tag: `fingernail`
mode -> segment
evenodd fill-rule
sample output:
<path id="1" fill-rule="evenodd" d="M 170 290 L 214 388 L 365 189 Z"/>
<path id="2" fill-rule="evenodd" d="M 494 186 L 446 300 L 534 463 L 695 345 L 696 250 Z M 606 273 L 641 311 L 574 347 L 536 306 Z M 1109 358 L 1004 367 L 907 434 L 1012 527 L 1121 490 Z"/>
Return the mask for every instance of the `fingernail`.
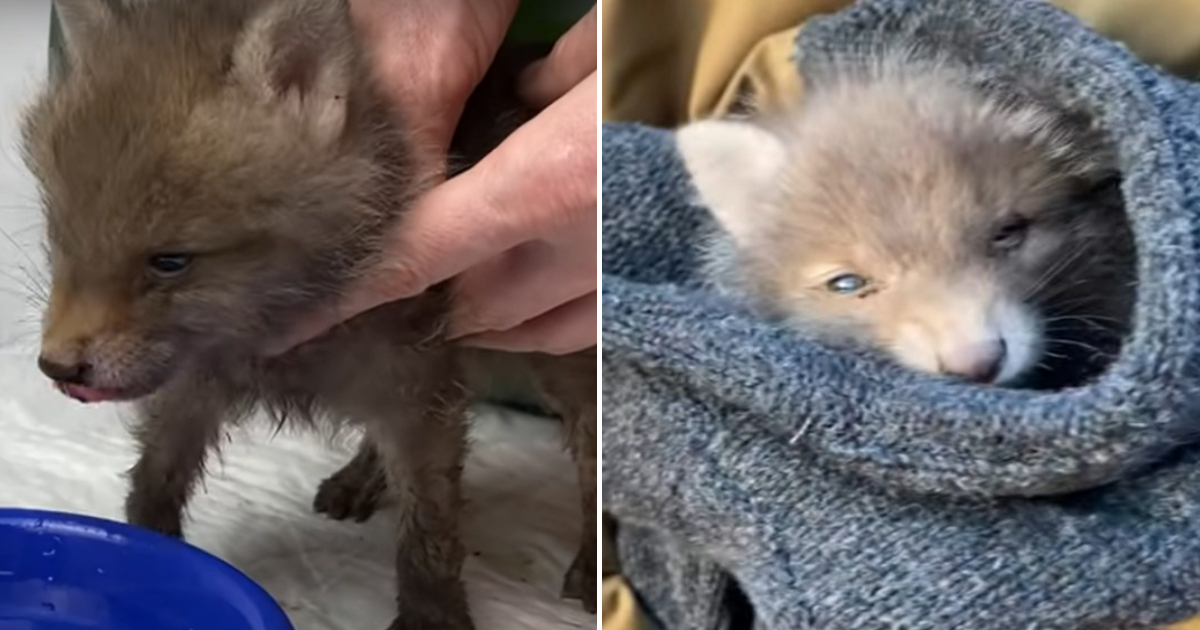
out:
<path id="1" fill-rule="evenodd" d="M 455 341 L 479 332 L 478 330 L 465 326 L 458 322 L 464 321 L 451 315 L 445 337 L 447 341 Z"/>
<path id="2" fill-rule="evenodd" d="M 529 104 L 535 104 L 538 99 L 534 92 L 538 73 L 545 66 L 545 59 L 540 59 L 528 65 L 521 73 L 518 78 L 517 85 L 517 91 L 519 98 Z"/>
<path id="3" fill-rule="evenodd" d="M 477 320 L 471 314 L 473 309 L 469 306 L 468 301 L 459 296 L 447 316 L 446 334 L 445 339 L 449 341 L 455 341 L 467 336 L 480 332 L 480 328 L 473 323 Z"/>
<path id="4" fill-rule="evenodd" d="M 286 353 L 296 347 L 318 336 L 324 331 L 309 325 L 303 325 L 300 327 L 292 330 L 290 334 L 284 337 L 268 340 L 261 349 L 262 355 L 268 358 L 273 358 Z"/>
<path id="5" fill-rule="evenodd" d="M 459 345 L 463 346 L 487 349 L 494 349 L 488 344 L 489 336 L 485 333 L 476 333 L 472 334 L 461 335 L 455 338 L 449 339 Z"/>
<path id="6" fill-rule="evenodd" d="M 285 353 L 295 345 L 291 339 L 269 342 L 262 348 L 262 355 L 268 358 L 273 358 Z"/>
<path id="7" fill-rule="evenodd" d="M 461 346 L 472 347 L 478 347 L 475 342 L 477 337 L 468 335 L 468 336 L 450 339 L 450 340 Z"/>

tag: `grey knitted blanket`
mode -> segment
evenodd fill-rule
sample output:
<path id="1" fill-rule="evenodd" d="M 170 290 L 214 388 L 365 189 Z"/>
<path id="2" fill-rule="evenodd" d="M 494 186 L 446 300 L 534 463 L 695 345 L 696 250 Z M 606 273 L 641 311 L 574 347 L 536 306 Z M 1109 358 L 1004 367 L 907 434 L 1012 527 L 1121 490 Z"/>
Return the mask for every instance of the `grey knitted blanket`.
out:
<path id="1" fill-rule="evenodd" d="M 867 43 L 923 42 L 987 75 L 1024 76 L 1052 86 L 1058 100 L 1090 111 L 1118 144 L 1127 206 L 1139 251 L 1136 324 L 1119 360 L 1096 382 L 1079 388 L 1046 393 L 947 383 L 868 356 L 829 349 L 768 324 L 699 288 L 696 244 L 710 227 L 705 210 L 697 206 L 668 132 L 613 124 L 603 130 L 604 299 L 603 495 L 606 508 L 622 521 L 620 544 L 624 569 L 653 615 L 668 629 L 719 629 L 731 626 L 725 593 L 734 579 L 753 605 L 757 629 L 1055 630 L 1152 628 L 1200 614 L 1200 217 L 1200 87 L 1161 75 L 1057 9 L 1033 0 L 861 0 L 848 11 L 808 23 L 798 45 L 803 72 Z"/>

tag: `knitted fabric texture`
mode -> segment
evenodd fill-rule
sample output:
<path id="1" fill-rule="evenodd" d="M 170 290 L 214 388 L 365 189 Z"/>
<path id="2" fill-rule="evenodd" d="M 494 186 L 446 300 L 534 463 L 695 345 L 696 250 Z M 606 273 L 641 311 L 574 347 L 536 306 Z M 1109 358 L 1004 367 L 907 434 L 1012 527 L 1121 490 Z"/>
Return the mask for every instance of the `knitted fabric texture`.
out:
<path id="1" fill-rule="evenodd" d="M 797 47 L 802 74 L 876 44 L 916 42 L 985 76 L 1025 77 L 1052 90 L 1054 99 L 1090 113 L 1117 145 L 1127 211 L 1137 236 L 1139 284 L 1134 328 L 1118 360 L 1094 383 L 1068 390 L 1039 392 L 956 384 L 910 371 L 869 355 L 834 350 L 764 322 L 702 288 L 696 249 L 712 226 L 694 196 L 669 132 L 629 125 L 606 125 L 603 131 L 604 342 L 603 495 L 606 508 L 622 521 L 622 566 L 650 611 L 665 628 L 716 630 L 730 625 L 723 595 L 733 577 L 754 605 L 757 629 L 1052 630 L 1153 628 L 1193 616 L 1200 608 L 1200 171 L 1200 87 L 1161 74 L 1066 14 L 1035 0 L 862 0 L 842 13 L 807 23 Z"/>

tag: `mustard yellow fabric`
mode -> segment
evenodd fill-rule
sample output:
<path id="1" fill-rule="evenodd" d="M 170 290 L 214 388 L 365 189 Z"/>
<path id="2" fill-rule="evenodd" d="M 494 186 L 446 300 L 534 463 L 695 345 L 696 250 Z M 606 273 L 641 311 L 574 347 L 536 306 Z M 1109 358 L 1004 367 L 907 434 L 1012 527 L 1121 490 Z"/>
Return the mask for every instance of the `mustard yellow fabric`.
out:
<path id="1" fill-rule="evenodd" d="M 847 7 L 853 0 L 602 0 L 602 116 L 605 120 L 635 122 L 670 128 L 702 118 L 724 115 L 747 103 L 770 108 L 797 102 L 803 91 L 792 57 L 793 42 L 807 18 Z M 1186 77 L 1200 78 L 1200 0 L 1050 0 L 1107 36 L 1125 43 L 1138 57 Z M 605 577 L 602 613 L 603 630 L 652 630 L 626 583 L 616 574 Z M 1200 630 L 1200 616 L 1167 629 Z M 603 542 L 606 560 L 613 546 L 609 535 Z"/>
<path id="2" fill-rule="evenodd" d="M 671 0 L 602 0 L 603 22 L 602 114 L 605 119 L 669 126 L 727 113 L 744 93 L 766 106 L 791 102 L 800 97 L 801 85 L 791 62 L 792 42 L 803 22 L 814 15 L 835 11 L 850 4 L 849 0 Z M 1104 34 L 1127 44 L 1139 57 L 1185 76 L 1200 77 L 1200 0 L 1052 0 Z"/>
<path id="3" fill-rule="evenodd" d="M 721 113 L 732 103 L 731 92 L 746 81 L 767 91 L 758 98 L 792 98 L 798 95 L 800 82 L 788 60 L 797 25 L 816 14 L 835 11 L 849 4 L 849 0 L 656 0 L 649 2 L 634 0 L 603 0 L 602 40 L 603 52 L 602 105 L 604 118 L 668 126 Z"/>
<path id="4" fill-rule="evenodd" d="M 648 630 L 652 627 L 639 608 L 631 590 L 626 582 L 619 576 L 611 576 L 604 579 L 603 586 L 602 615 L 602 630 Z"/>

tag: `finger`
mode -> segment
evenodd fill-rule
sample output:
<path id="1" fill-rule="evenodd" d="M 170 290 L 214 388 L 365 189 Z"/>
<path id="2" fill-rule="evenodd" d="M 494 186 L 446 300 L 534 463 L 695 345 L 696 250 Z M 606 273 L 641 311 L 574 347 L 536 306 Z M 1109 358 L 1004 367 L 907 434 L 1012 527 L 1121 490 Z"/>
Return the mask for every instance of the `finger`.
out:
<path id="1" fill-rule="evenodd" d="M 449 334 L 450 338 L 491 330 L 507 330 L 597 289 L 595 225 L 580 225 L 559 245 L 543 241 L 531 241 L 509 251 L 496 260 L 487 262 L 465 272 L 455 280 L 456 307 L 451 319 Z"/>
<path id="2" fill-rule="evenodd" d="M 519 91 L 523 100 L 537 108 L 543 108 L 562 96 L 594 71 L 597 66 L 597 8 L 593 5 L 592 9 L 558 40 L 548 56 L 530 65 L 520 79 Z"/>
<path id="3" fill-rule="evenodd" d="M 573 353 L 597 345 L 597 294 L 593 292 L 510 330 L 481 333 L 460 339 L 461 344 L 475 347 L 516 352 L 541 352 L 558 355 Z"/>
<path id="4" fill-rule="evenodd" d="M 444 152 L 467 97 L 488 68 L 517 9 L 520 0 L 409 0 L 401 3 L 390 0 L 350 0 L 349 5 L 352 18 L 376 73 L 383 93 L 406 114 L 410 124 L 418 121 L 423 127 L 411 130 L 430 145 L 430 150 Z M 444 62 L 447 58 L 455 60 L 455 65 L 449 69 Z"/>

